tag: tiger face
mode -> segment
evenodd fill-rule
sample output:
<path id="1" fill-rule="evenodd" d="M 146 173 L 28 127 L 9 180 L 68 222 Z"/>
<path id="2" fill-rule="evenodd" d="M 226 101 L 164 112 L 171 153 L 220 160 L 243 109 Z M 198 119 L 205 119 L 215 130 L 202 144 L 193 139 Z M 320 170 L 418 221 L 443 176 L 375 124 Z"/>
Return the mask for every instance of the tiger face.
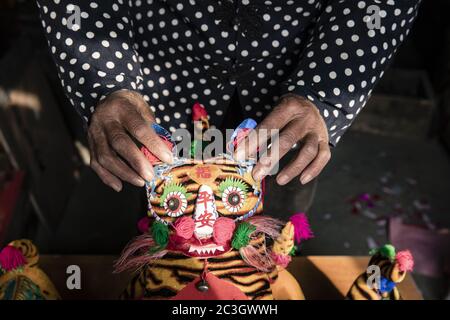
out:
<path id="1" fill-rule="evenodd" d="M 149 202 L 149 215 L 157 220 L 171 227 L 169 242 L 167 250 L 179 252 L 191 257 L 211 257 L 221 255 L 231 250 L 232 232 L 227 234 L 226 229 L 234 228 L 234 224 L 262 211 L 262 196 L 261 183 L 254 180 L 251 174 L 254 162 L 237 163 L 230 158 L 222 156 L 217 158 L 202 161 L 193 159 L 177 159 L 174 165 L 160 164 L 155 165 L 156 179 L 146 185 Z"/>

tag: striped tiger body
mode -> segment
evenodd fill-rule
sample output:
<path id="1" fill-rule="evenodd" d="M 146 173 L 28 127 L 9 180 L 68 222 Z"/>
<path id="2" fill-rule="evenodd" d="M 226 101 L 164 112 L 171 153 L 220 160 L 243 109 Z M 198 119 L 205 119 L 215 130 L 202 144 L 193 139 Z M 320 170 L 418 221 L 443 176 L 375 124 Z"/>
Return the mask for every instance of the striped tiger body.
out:
<path id="1" fill-rule="evenodd" d="M 169 299 L 175 296 L 182 289 L 201 275 L 205 266 L 205 260 L 196 258 L 188 257 L 180 253 L 170 252 L 162 258 L 157 260 L 136 275 L 132 280 L 122 295 L 121 299 Z M 260 300 L 273 300 L 272 294 L 271 285 L 277 278 L 278 274 L 276 267 L 271 273 L 261 272 L 250 266 L 242 259 L 238 251 L 233 250 L 222 255 L 207 259 L 207 270 L 220 279 L 230 282 L 242 291 L 249 299 Z M 253 245 L 260 245 L 260 251 L 264 250 L 264 237 L 258 239 L 253 241 Z"/>
<path id="2" fill-rule="evenodd" d="M 372 278 L 372 273 L 364 272 L 355 280 L 346 297 L 347 299 L 356 300 L 382 300 L 386 299 L 391 300 L 402 300 L 402 297 L 397 287 L 395 285 L 390 292 L 383 292 L 382 294 Z M 380 271 L 380 276 L 396 284 L 402 282 L 406 275 L 406 272 L 400 271 L 397 262 L 385 257 L 378 253 L 373 255 L 369 262 L 369 266 L 378 266 Z M 368 282 L 374 284 L 372 289 L 368 287 Z"/>

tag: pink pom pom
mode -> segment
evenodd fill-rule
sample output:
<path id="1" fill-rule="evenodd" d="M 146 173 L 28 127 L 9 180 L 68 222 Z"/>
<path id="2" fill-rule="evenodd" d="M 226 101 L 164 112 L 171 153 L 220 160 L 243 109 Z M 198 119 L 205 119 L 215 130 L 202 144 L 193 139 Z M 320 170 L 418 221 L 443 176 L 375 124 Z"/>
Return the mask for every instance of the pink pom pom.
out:
<path id="1" fill-rule="evenodd" d="M 10 271 L 24 266 L 27 262 L 20 249 L 10 245 L 8 245 L 1 251 L 0 252 L 0 268 L 6 271 Z"/>
<path id="2" fill-rule="evenodd" d="M 192 238 L 194 231 L 195 227 L 195 223 L 194 220 L 190 217 L 184 216 L 180 218 L 179 218 L 175 221 L 173 225 L 177 236 L 184 239 L 188 239 Z"/>
<path id="3" fill-rule="evenodd" d="M 273 252 L 271 253 L 271 257 L 275 263 L 276 264 L 284 268 L 286 268 L 291 261 L 291 256 L 287 255 L 277 254 Z"/>
<path id="4" fill-rule="evenodd" d="M 149 231 L 150 223 L 151 219 L 148 217 L 144 217 L 140 219 L 137 224 L 137 229 L 138 227 L 139 232 L 144 233 L 150 232 Z"/>
<path id="5" fill-rule="evenodd" d="M 305 214 L 303 213 L 297 213 L 290 218 L 290 220 L 294 227 L 294 233 L 295 241 L 300 244 L 301 240 L 306 240 L 314 237 L 314 236 L 310 228 L 310 226 L 307 218 Z"/>
<path id="6" fill-rule="evenodd" d="M 224 217 L 219 217 L 216 221 L 214 225 L 213 235 L 214 239 L 217 244 L 224 244 L 232 238 L 235 228 L 235 223 L 232 219 Z"/>
<path id="7" fill-rule="evenodd" d="M 405 250 L 397 253 L 395 258 L 398 264 L 399 270 L 403 272 L 405 272 L 412 271 L 414 266 L 414 260 L 412 255 L 410 251 L 409 250 Z"/>

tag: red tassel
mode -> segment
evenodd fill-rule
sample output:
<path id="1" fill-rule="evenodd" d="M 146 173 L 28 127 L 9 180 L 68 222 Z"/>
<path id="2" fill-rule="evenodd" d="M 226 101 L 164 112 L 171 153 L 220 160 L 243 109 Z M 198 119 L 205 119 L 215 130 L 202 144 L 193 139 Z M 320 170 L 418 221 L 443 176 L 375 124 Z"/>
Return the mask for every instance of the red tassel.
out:
<path id="1" fill-rule="evenodd" d="M 273 252 L 271 252 L 271 257 L 275 264 L 280 266 L 284 268 L 287 268 L 292 259 L 290 255 L 277 254 Z"/>
<path id="2" fill-rule="evenodd" d="M 199 121 L 206 120 L 207 118 L 207 112 L 203 105 L 199 104 L 201 103 L 196 102 L 193 106 L 192 111 L 192 120 L 195 121 Z"/>
<path id="3" fill-rule="evenodd" d="M 294 225 L 294 233 L 295 241 L 299 244 L 302 240 L 306 240 L 314 237 L 307 218 L 305 214 L 303 213 L 297 213 L 290 218 L 291 223 Z"/>
<path id="4" fill-rule="evenodd" d="M 27 262 L 26 258 L 23 255 L 20 249 L 10 245 L 7 245 L 0 253 L 0 268 L 7 272 L 13 270 L 17 269 L 24 266 Z"/>

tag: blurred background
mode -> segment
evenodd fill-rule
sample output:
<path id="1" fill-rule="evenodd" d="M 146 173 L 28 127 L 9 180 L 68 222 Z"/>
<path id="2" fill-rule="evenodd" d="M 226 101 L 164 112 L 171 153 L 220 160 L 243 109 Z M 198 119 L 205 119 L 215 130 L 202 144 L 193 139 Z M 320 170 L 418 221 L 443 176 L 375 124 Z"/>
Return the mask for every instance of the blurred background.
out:
<path id="1" fill-rule="evenodd" d="M 411 34 L 365 108 L 333 153 L 332 160 L 310 193 L 300 195 L 309 199 L 307 208 L 298 208 L 295 203 L 286 204 L 282 199 L 287 190 L 273 186 L 265 202 L 276 211 L 267 213 L 276 216 L 286 216 L 301 210 L 308 212 L 316 238 L 304 244 L 300 251 L 302 255 L 367 255 L 371 248 L 390 242 L 398 247 L 411 249 L 417 261 L 414 277 L 425 298 L 436 299 L 449 298 L 450 249 L 450 21 L 442 12 L 450 12 L 450 2 L 446 0 L 424 1 Z M 25 237 L 33 240 L 44 254 L 118 254 L 126 243 L 137 233 L 136 221 L 146 213 L 144 193 L 128 185 L 118 194 L 104 186 L 88 166 L 89 160 L 84 132 L 80 119 L 64 96 L 42 32 L 35 1 L 1 0 L 0 5 L 0 248 L 12 239 Z M 288 192 L 297 192 L 298 182 L 287 185 Z"/>

